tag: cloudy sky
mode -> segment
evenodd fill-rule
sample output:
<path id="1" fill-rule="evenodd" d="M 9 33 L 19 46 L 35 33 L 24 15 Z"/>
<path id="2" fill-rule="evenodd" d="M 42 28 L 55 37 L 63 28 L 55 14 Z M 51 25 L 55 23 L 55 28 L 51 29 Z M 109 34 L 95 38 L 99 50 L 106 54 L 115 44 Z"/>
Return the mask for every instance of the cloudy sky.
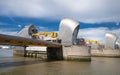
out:
<path id="1" fill-rule="evenodd" d="M 0 0 L 0 33 L 9 34 L 15 35 L 17 32 L 21 30 L 24 26 L 32 23 L 33 24 L 40 30 L 38 31 L 58 31 L 59 27 L 59 23 L 61 19 L 66 18 L 64 17 L 72 18 L 80 22 L 80 28 L 79 32 L 78 37 L 82 37 L 86 39 L 92 39 L 99 40 L 103 42 L 104 42 L 104 37 L 106 32 L 110 32 L 114 33 L 120 37 L 120 0 L 63 0 L 65 1 L 61 0 Z"/>

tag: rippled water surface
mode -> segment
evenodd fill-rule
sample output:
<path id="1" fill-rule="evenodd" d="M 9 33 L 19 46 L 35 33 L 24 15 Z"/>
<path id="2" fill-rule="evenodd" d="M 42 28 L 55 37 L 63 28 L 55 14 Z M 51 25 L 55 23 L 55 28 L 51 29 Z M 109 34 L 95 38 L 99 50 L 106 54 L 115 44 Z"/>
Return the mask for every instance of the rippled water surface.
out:
<path id="1" fill-rule="evenodd" d="M 49 62 L 43 61 L 39 59 L 32 58 L 16 57 L 0 57 L 0 75 L 120 75 L 120 58 L 92 58 L 92 61 L 90 62 L 81 62 L 65 61 L 55 61 Z"/>
<path id="2" fill-rule="evenodd" d="M 58 61 L 48 62 L 37 59 L 31 58 L 21 58 L 15 57 L 17 58 L 12 57 L 10 58 L 0 58 L 0 75 L 120 75 L 120 59 L 118 58 L 92 58 L 92 62 L 80 62 L 64 61 Z"/>

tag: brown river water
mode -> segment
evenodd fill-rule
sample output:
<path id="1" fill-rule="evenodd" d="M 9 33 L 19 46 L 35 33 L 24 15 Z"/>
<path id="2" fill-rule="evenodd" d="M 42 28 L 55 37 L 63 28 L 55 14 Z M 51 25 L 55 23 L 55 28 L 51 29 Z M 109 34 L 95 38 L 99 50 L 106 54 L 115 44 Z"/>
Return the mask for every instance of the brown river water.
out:
<path id="1" fill-rule="evenodd" d="M 0 75 L 120 75 L 120 58 L 104 58 L 96 57 L 92 57 L 92 61 L 90 62 L 85 62 L 69 61 L 53 61 L 49 62 L 41 60 L 37 58 L 36 59 L 34 58 L 15 57 L 11 57 L 13 56 L 9 57 L 0 57 Z"/>

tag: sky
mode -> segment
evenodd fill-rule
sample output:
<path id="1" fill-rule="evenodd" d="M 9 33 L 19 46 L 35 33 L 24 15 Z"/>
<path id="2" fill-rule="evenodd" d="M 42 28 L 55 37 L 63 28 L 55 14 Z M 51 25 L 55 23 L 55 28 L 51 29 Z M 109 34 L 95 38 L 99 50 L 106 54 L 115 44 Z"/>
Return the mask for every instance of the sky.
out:
<path id="1" fill-rule="evenodd" d="M 59 31 L 59 24 L 62 19 L 68 17 L 66 18 L 71 18 L 78 21 L 80 23 L 80 27 L 78 35 L 78 38 L 82 38 L 80 37 L 87 39 L 100 40 L 98 41 L 104 42 L 105 40 L 105 33 L 108 32 L 114 33 L 120 38 L 120 0 L 63 0 L 65 1 L 61 0 L 0 0 L 0 33 L 5 34 L 16 35 L 25 25 L 34 24 L 40 32 L 45 31 Z M 120 40 L 120 39 L 118 39 L 119 42 Z"/>

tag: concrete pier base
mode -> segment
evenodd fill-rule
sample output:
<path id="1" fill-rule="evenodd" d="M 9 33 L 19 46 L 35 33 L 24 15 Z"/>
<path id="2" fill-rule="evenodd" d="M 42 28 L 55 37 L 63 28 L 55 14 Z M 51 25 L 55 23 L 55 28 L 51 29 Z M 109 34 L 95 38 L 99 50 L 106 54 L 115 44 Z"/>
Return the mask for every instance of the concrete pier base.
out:
<path id="1" fill-rule="evenodd" d="M 75 45 L 73 46 L 66 46 L 68 47 L 63 46 L 63 57 L 65 60 L 69 60 L 82 61 L 91 61 L 91 54 L 88 48 L 84 46 L 79 46 Z"/>
<path id="2" fill-rule="evenodd" d="M 16 56 L 20 56 L 24 57 L 24 47 L 22 46 L 16 46 L 13 51 L 13 55 Z"/>
<path id="3" fill-rule="evenodd" d="M 109 49 L 105 49 L 103 50 L 91 50 L 91 54 L 92 56 L 103 57 L 120 57 L 120 50 L 115 50 L 111 49 L 113 50 Z"/>
<path id="4" fill-rule="evenodd" d="M 47 59 L 50 60 L 63 60 L 63 57 L 62 46 L 58 48 L 52 47 L 47 47 Z"/>
<path id="5" fill-rule="evenodd" d="M 38 51 L 36 55 L 36 52 L 29 52 L 31 51 L 24 52 L 24 48 L 23 48 L 20 50 L 14 50 L 14 55 L 20 56 L 24 56 L 25 54 L 23 53 L 26 53 L 27 58 L 29 56 L 30 57 L 34 56 L 32 57 L 38 57 L 39 59 L 39 56 L 44 59 L 44 58 L 48 60 L 64 60 L 62 59 L 66 60 L 79 61 L 91 61 L 91 54 L 90 49 L 89 49 L 85 46 L 73 45 L 71 46 L 67 47 L 69 46 L 65 47 L 67 46 L 63 46 L 56 48 L 58 47 L 47 47 L 47 52 L 45 53 L 39 53 Z"/>
<path id="6" fill-rule="evenodd" d="M 24 50 L 13 50 L 13 55 L 15 56 L 19 56 L 24 57 Z"/>

